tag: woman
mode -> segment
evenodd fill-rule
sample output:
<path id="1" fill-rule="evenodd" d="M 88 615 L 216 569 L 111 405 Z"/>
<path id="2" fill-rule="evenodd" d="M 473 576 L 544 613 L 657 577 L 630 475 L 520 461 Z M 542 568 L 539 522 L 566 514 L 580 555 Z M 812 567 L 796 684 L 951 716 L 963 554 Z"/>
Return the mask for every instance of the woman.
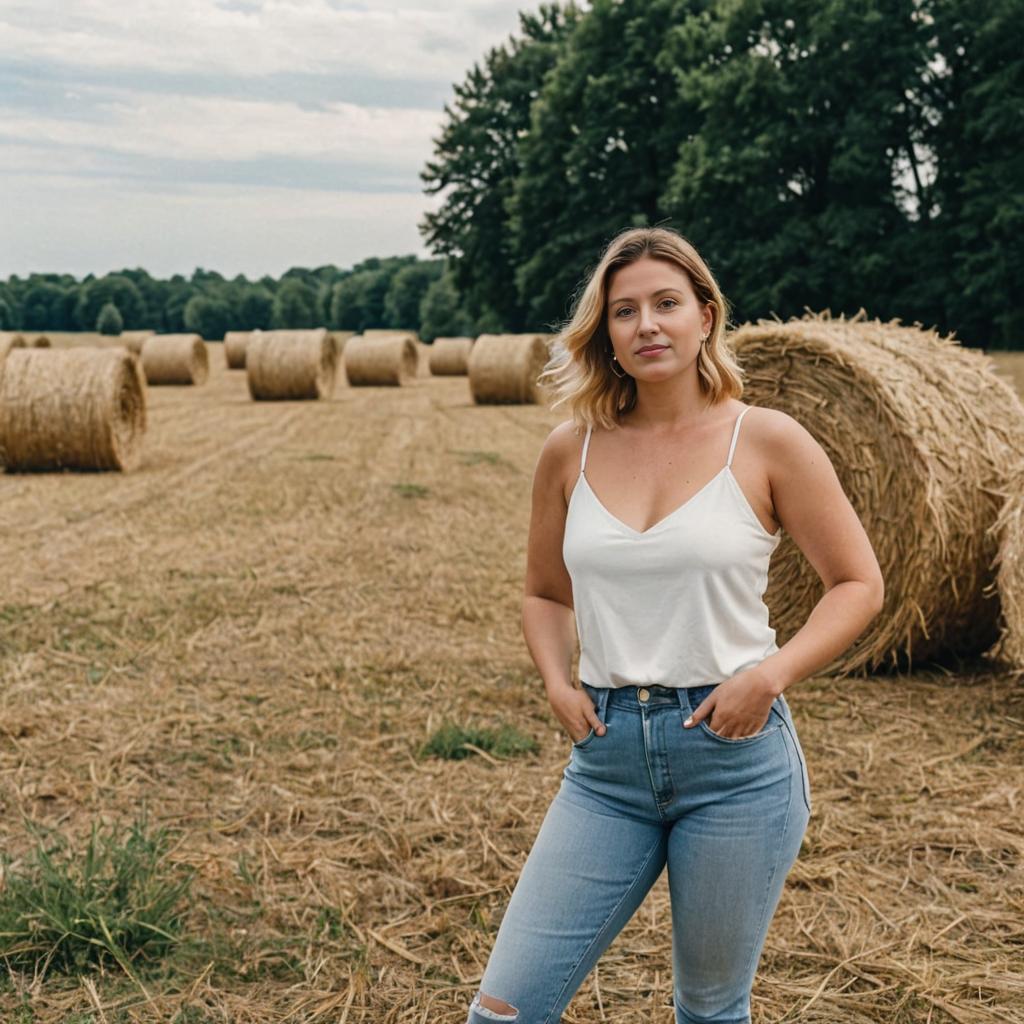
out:
<path id="1" fill-rule="evenodd" d="M 829 663 L 852 643 L 883 606 L 883 581 L 872 547 L 822 447 L 786 413 L 741 403 L 742 383 L 725 341 L 726 307 L 714 277 L 691 244 L 671 229 L 655 228 L 626 230 L 610 243 L 560 338 L 564 352 L 545 371 L 574 418 L 551 431 L 536 465 L 523 612 L 524 635 L 554 712 L 573 742 L 570 758 L 504 916 L 468 1020 L 552 1024 L 667 865 L 672 908 L 675 1015 L 678 1024 L 745 1024 L 750 1021 L 750 991 L 769 925 L 806 828 L 812 804 L 806 764 L 783 691 Z M 825 592 L 800 631 L 779 649 L 762 596 L 783 526 L 821 577 Z M 579 688 L 573 687 L 574 614 L 581 647 Z"/>

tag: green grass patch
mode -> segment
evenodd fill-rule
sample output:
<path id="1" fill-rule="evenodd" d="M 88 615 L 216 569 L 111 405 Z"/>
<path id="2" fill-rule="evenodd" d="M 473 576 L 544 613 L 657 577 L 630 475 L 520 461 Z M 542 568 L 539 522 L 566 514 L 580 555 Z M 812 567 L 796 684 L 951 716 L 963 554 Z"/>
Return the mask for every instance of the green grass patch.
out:
<path id="1" fill-rule="evenodd" d="M 482 464 L 495 465 L 505 464 L 504 458 L 497 452 L 481 450 L 469 450 L 449 449 L 451 453 L 457 455 L 462 463 L 469 466 Z"/>
<path id="2" fill-rule="evenodd" d="M 474 747 L 498 757 L 509 758 L 537 752 L 539 746 L 533 738 L 508 725 L 496 729 L 483 727 L 468 727 L 449 722 L 443 724 L 420 748 L 420 757 L 436 757 L 449 760 L 459 760 L 475 755 Z"/>
<path id="3" fill-rule="evenodd" d="M 145 811 L 127 827 L 93 825 L 90 836 L 83 849 L 75 849 L 62 834 L 25 822 L 37 843 L 16 870 L 7 854 L 2 856 L 6 884 L 0 895 L 0 955 L 13 967 L 42 977 L 52 970 L 73 975 L 116 964 L 134 979 L 133 968 L 160 961 L 181 941 L 180 927 L 194 872 L 167 864 L 168 835 L 165 829 L 149 830 Z"/>
<path id="4" fill-rule="evenodd" d="M 429 493 L 429 488 L 422 485 L 411 483 L 396 483 L 392 485 L 392 489 L 395 493 L 404 498 L 419 498 L 426 497 Z"/>

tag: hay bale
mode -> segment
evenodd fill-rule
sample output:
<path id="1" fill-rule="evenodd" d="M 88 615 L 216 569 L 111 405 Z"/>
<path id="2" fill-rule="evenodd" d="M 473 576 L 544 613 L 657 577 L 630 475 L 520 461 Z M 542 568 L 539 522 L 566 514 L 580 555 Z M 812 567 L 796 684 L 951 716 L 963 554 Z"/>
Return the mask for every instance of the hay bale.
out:
<path id="1" fill-rule="evenodd" d="M 39 349 L 47 349 L 51 348 L 51 342 L 49 336 L 40 334 L 33 336 L 26 340 L 27 347 Z"/>
<path id="2" fill-rule="evenodd" d="M 141 354 L 143 344 L 147 338 L 155 334 L 154 330 L 148 329 L 143 330 L 123 331 L 116 337 L 116 340 L 130 351 L 138 355 Z"/>
<path id="3" fill-rule="evenodd" d="M 333 330 L 328 332 L 334 339 L 339 360 L 342 359 L 347 342 L 356 332 L 348 330 Z"/>
<path id="4" fill-rule="evenodd" d="M 986 652 L 998 637 L 999 601 L 989 590 L 996 547 L 991 532 L 1011 467 L 1024 456 L 1024 408 L 984 355 L 918 327 L 867 320 L 862 310 L 852 321 L 811 314 L 799 320 L 745 323 L 729 339 L 747 378 L 744 400 L 787 412 L 807 428 L 827 452 L 875 550 L 886 584 L 885 608 L 846 652 L 822 671 L 843 675 Z M 781 647 L 804 623 L 823 593 L 820 578 L 790 538 L 784 534 L 772 560 L 765 596 Z"/>
<path id="5" fill-rule="evenodd" d="M 116 337 L 105 336 L 95 332 L 76 332 L 48 331 L 44 334 L 53 348 L 96 347 L 112 347 L 112 344 L 121 344 Z"/>
<path id="6" fill-rule="evenodd" d="M 467 363 L 467 371 L 473 401 L 479 404 L 529 404 L 538 402 L 543 392 L 537 378 L 549 358 L 549 336 L 538 334 L 483 334 L 473 344 Z"/>
<path id="7" fill-rule="evenodd" d="M 349 338 L 345 351 L 344 365 L 348 383 L 354 386 L 401 386 L 418 374 L 418 356 L 414 334 L 410 332 L 370 332 Z"/>
<path id="8" fill-rule="evenodd" d="M 468 361 L 474 339 L 467 337 L 437 337 L 430 347 L 428 366 L 431 374 L 437 376 L 465 376 L 468 372 Z"/>
<path id="9" fill-rule="evenodd" d="M 246 366 L 249 391 L 254 400 L 328 399 L 333 393 L 338 362 L 336 341 L 325 328 L 254 332 L 246 347 Z"/>
<path id="10" fill-rule="evenodd" d="M 147 382 L 151 385 L 201 385 L 206 382 L 209 372 L 208 356 L 204 342 L 198 334 L 171 334 L 167 335 L 150 335 L 142 342 L 141 363 Z"/>
<path id="11" fill-rule="evenodd" d="M 78 349 L 58 350 L 22 350 L 9 353 L 0 376 L 0 463 L 8 470 L 73 469 L 133 469 L 140 461 L 142 440 L 146 425 L 146 389 L 138 359 L 123 349 Z"/>
<path id="12" fill-rule="evenodd" d="M 999 639 L 990 652 L 991 656 L 1008 663 L 1017 677 L 1024 677 L 1024 457 L 1007 481 L 1003 496 L 1003 504 L 991 531 L 998 546 L 998 551 L 993 567 L 996 571 L 994 590 L 1000 603 L 1001 618 Z"/>
<path id="13" fill-rule="evenodd" d="M 225 333 L 223 343 L 227 369 L 246 369 L 246 347 L 251 337 L 262 332 L 257 331 L 230 331 Z"/>

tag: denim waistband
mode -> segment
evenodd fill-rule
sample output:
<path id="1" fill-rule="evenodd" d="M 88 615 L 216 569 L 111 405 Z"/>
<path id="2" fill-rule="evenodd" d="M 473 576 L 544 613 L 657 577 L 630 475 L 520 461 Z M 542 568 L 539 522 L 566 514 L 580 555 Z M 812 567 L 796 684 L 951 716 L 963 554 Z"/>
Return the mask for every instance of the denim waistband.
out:
<path id="1" fill-rule="evenodd" d="M 618 687 L 597 687 L 581 680 L 582 687 L 587 691 L 600 709 L 609 706 L 639 711 L 643 706 L 648 708 L 665 705 L 681 707 L 685 709 L 695 706 L 690 696 L 697 691 L 710 691 L 716 684 L 711 684 L 688 687 L 673 687 L 661 685 L 634 685 Z"/>

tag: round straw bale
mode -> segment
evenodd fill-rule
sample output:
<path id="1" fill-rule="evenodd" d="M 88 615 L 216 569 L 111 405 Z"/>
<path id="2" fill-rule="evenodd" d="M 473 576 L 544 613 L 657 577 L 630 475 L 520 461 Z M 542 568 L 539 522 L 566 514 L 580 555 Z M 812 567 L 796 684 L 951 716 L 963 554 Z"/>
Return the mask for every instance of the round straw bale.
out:
<path id="1" fill-rule="evenodd" d="M 103 349 L 81 348 L 45 351 L 27 349 L 9 353 L 0 376 L 0 463 L 8 470 L 73 469 L 134 469 L 141 457 L 141 444 L 146 425 L 146 389 L 137 357 L 122 348 Z"/>
<path id="2" fill-rule="evenodd" d="M 995 657 L 1008 663 L 1017 677 L 1024 677 L 1024 458 L 1008 479 L 1002 507 L 992 529 L 999 549 L 994 565 L 996 571 L 995 590 L 1001 603 L 1000 638 L 990 653 Z"/>
<path id="3" fill-rule="evenodd" d="M 130 351 L 140 355 L 144 341 L 155 333 L 152 329 L 141 330 L 123 331 L 117 336 L 116 340 Z"/>
<path id="4" fill-rule="evenodd" d="M 437 337 L 430 347 L 428 363 L 430 374 L 437 376 L 465 376 L 468 372 L 468 360 L 474 340 L 468 337 Z"/>
<path id="5" fill-rule="evenodd" d="M 529 404 L 538 402 L 543 392 L 537 378 L 549 358 L 549 342 L 547 336 L 539 334 L 485 334 L 480 336 L 472 346 L 467 363 L 467 369 L 473 401 L 479 404 Z"/>
<path id="6" fill-rule="evenodd" d="M 42 349 L 47 349 L 51 348 L 51 341 L 47 335 L 40 334 L 32 336 L 26 340 L 27 347 Z"/>
<path id="7" fill-rule="evenodd" d="M 246 366 L 249 391 L 253 400 L 329 399 L 334 390 L 337 367 L 337 348 L 335 340 L 325 328 L 312 329 L 253 332 L 246 346 Z"/>
<path id="8" fill-rule="evenodd" d="M 208 354 L 202 338 L 197 334 L 171 334 L 167 335 L 151 335 L 142 342 L 141 363 L 147 382 L 152 385 L 202 385 L 207 381 L 209 371 Z"/>
<path id="9" fill-rule="evenodd" d="M 418 374 L 418 355 L 414 335 L 410 332 L 375 332 L 351 337 L 346 344 L 344 364 L 348 383 L 354 386 L 401 386 Z"/>
<path id="10" fill-rule="evenodd" d="M 339 360 L 342 359 L 347 342 L 350 337 L 354 336 L 355 332 L 350 330 L 333 330 L 329 332 L 334 339 Z"/>
<path id="11" fill-rule="evenodd" d="M 728 339 L 747 378 L 744 400 L 784 411 L 803 425 L 824 448 L 871 541 L 886 583 L 885 607 L 853 645 L 822 672 L 844 675 L 887 667 L 906 668 L 915 660 L 939 660 L 984 653 L 998 637 L 999 601 L 989 590 L 996 545 L 990 529 L 996 518 L 1009 471 L 1024 455 L 1024 408 L 984 355 L 921 327 L 867 320 L 862 309 L 852 320 L 812 314 L 786 322 L 763 320 L 740 327 Z M 783 535 L 772 560 L 765 598 L 782 645 L 802 627 L 822 594 L 821 580 L 790 537 Z"/>
<path id="12" fill-rule="evenodd" d="M 227 369 L 246 369 L 246 346 L 253 335 L 262 333 L 258 331 L 229 331 L 224 334 L 223 345 Z"/>

